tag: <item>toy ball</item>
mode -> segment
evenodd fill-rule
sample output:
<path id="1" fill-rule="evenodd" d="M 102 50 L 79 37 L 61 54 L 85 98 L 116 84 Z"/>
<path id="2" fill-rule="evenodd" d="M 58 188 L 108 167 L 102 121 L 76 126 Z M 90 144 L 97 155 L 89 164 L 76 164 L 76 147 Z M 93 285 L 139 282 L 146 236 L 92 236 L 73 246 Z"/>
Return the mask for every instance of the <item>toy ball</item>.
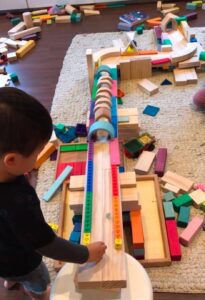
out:
<path id="1" fill-rule="evenodd" d="M 197 107 L 201 109 L 205 109 L 205 88 L 200 89 L 196 94 L 195 94 L 193 98 L 193 102 Z"/>

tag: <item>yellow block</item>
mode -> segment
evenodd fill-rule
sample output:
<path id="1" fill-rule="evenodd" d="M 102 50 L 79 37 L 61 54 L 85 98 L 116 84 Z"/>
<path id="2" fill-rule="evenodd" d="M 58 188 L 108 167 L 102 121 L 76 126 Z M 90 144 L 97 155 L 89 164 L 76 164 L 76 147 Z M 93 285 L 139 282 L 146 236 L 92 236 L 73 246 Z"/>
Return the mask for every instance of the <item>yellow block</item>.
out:
<path id="1" fill-rule="evenodd" d="M 33 48 L 36 44 L 34 40 L 31 40 L 29 41 L 23 46 L 16 51 L 16 54 L 18 58 L 21 58 Z"/>
<path id="2" fill-rule="evenodd" d="M 89 233 L 83 233 L 83 244 L 86 245 L 90 244 L 91 234 Z"/>
<path id="3" fill-rule="evenodd" d="M 39 155 L 38 154 L 37 160 L 35 164 L 34 169 L 38 169 L 41 165 L 42 163 L 46 161 L 49 157 L 56 149 L 55 145 L 54 144 L 49 142 L 49 143 L 46 144 L 46 145 Z"/>
<path id="4" fill-rule="evenodd" d="M 120 238 L 115 238 L 115 249 L 117 249 L 117 250 L 122 248 L 122 239 Z"/>
<path id="5" fill-rule="evenodd" d="M 58 231 L 58 227 L 60 227 L 56 224 L 52 223 L 48 223 L 48 224 L 56 233 Z"/>

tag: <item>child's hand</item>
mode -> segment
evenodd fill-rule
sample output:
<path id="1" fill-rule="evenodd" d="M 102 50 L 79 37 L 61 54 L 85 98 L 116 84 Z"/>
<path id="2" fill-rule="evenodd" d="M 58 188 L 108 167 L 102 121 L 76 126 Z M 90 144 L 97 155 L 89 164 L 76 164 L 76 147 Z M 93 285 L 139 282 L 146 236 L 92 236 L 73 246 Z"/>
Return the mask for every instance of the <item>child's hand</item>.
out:
<path id="1" fill-rule="evenodd" d="M 107 247 L 104 243 L 105 242 L 95 242 L 93 243 L 92 243 L 87 246 L 89 253 L 89 257 L 87 261 L 88 262 L 99 262 L 102 258 L 104 254 Z"/>

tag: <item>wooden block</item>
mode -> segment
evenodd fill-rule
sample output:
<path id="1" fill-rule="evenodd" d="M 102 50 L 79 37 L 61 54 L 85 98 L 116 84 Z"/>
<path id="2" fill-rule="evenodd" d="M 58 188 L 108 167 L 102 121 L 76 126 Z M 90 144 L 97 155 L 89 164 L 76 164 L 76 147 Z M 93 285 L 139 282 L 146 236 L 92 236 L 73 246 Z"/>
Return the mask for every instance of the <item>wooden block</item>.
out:
<path id="1" fill-rule="evenodd" d="M 135 172 L 122 172 L 124 173 L 119 173 L 119 175 L 120 187 L 123 188 L 136 187 L 136 177 Z"/>
<path id="2" fill-rule="evenodd" d="M 161 51 L 164 52 L 168 52 L 172 51 L 172 45 L 161 45 Z"/>
<path id="3" fill-rule="evenodd" d="M 65 10 L 68 14 L 72 15 L 70 14 L 77 12 L 78 10 L 74 7 L 68 4 L 65 6 Z"/>
<path id="4" fill-rule="evenodd" d="M 194 191 L 189 194 L 189 195 L 193 200 L 193 204 L 196 208 L 200 208 L 201 202 L 202 204 L 205 200 L 205 192 L 201 191 L 203 190 L 198 189 Z"/>
<path id="5" fill-rule="evenodd" d="M 138 85 L 141 90 L 147 94 L 151 96 L 152 95 L 156 94 L 158 91 L 158 86 L 157 86 L 147 79 L 143 79 L 139 81 L 138 80 Z"/>
<path id="6" fill-rule="evenodd" d="M 131 60 L 123 60 L 125 61 L 121 61 L 120 64 L 120 79 L 123 80 L 129 80 L 131 76 L 130 61 Z"/>
<path id="7" fill-rule="evenodd" d="M 165 9 L 160 12 L 164 15 L 167 15 L 169 13 L 173 13 L 174 12 L 175 13 L 179 11 L 181 9 L 178 7 L 172 7 L 174 8 Z"/>
<path id="8" fill-rule="evenodd" d="M 7 39 L 6 38 L 5 43 L 8 47 L 11 47 L 17 49 L 20 47 L 19 44 L 20 41 L 14 41 L 11 39 Z"/>
<path id="9" fill-rule="evenodd" d="M 203 225 L 204 219 L 205 218 L 195 217 L 189 222 L 189 224 L 188 225 L 180 235 L 179 238 L 180 243 L 185 246 L 189 246 L 189 245 L 198 232 L 200 231 Z"/>
<path id="10" fill-rule="evenodd" d="M 12 52 L 7 54 L 7 58 L 9 62 L 16 61 L 17 59 L 17 57 L 16 52 Z"/>
<path id="11" fill-rule="evenodd" d="M 161 7 L 163 9 L 167 9 L 175 7 L 177 5 L 174 3 L 164 3 L 166 4 L 162 4 Z"/>
<path id="12" fill-rule="evenodd" d="M 192 198 L 188 195 L 190 194 L 184 194 L 176 198 L 172 201 L 174 208 L 176 212 L 179 212 L 181 206 L 190 206 L 192 203 Z"/>
<path id="13" fill-rule="evenodd" d="M 160 177 L 162 177 L 164 174 L 165 169 L 166 165 L 167 155 L 167 148 L 159 148 L 156 156 L 155 164 L 154 169 L 154 173 L 156 174 Z"/>
<path id="14" fill-rule="evenodd" d="M 83 175 L 74 175 L 76 176 L 72 176 L 70 177 L 69 190 L 72 191 L 83 191 L 85 188 L 85 177 L 87 176 Z"/>
<path id="15" fill-rule="evenodd" d="M 161 10 L 162 2 L 163 1 L 157 1 L 157 10 L 160 11 Z"/>
<path id="16" fill-rule="evenodd" d="M 200 62 L 198 57 L 195 56 L 187 60 L 180 62 L 179 62 L 178 66 L 180 69 L 191 68 L 196 67 L 200 67 Z"/>
<path id="17" fill-rule="evenodd" d="M 175 215 L 172 202 L 163 202 L 163 206 L 165 218 L 167 220 L 174 219 L 175 221 Z"/>
<path id="18" fill-rule="evenodd" d="M 33 26 L 41 26 L 42 24 L 42 19 L 34 19 L 33 22 Z"/>
<path id="19" fill-rule="evenodd" d="M 164 191 L 168 191 L 172 192 L 176 195 L 178 195 L 180 191 L 180 188 L 177 187 L 171 184 L 167 183 L 163 186 L 162 187 L 162 188 Z"/>
<path id="20" fill-rule="evenodd" d="M 26 54 L 33 48 L 34 48 L 36 44 L 35 41 L 31 40 L 27 42 L 23 47 L 19 48 L 16 52 L 17 57 L 20 58 L 21 58 Z"/>
<path id="21" fill-rule="evenodd" d="M 184 61 L 193 57 L 197 50 L 197 46 L 196 43 L 188 43 L 182 50 L 178 49 L 178 50 L 172 52 L 170 56 L 171 58 L 172 63 L 174 63 L 174 64 L 179 62 Z"/>
<path id="22" fill-rule="evenodd" d="M 174 192 L 166 192 L 164 195 L 163 200 L 166 201 L 171 201 L 175 199 L 175 197 L 173 193 Z"/>
<path id="23" fill-rule="evenodd" d="M 135 211 L 140 209 L 139 201 L 138 197 L 139 198 L 138 192 L 136 187 L 130 187 L 128 188 L 121 188 L 121 192 L 122 210 L 123 212 L 130 211 Z"/>
<path id="24" fill-rule="evenodd" d="M 86 10 L 88 9 L 84 10 L 85 17 L 86 16 L 99 15 L 100 15 L 100 11 L 98 10 Z"/>
<path id="25" fill-rule="evenodd" d="M 43 10 L 39 10 L 33 11 L 31 12 L 32 16 L 40 15 L 45 14 L 49 13 L 48 12 L 48 10 L 46 9 L 41 9 Z"/>
<path id="26" fill-rule="evenodd" d="M 170 254 L 172 260 L 175 261 L 181 260 L 181 248 L 179 243 L 179 239 L 177 230 L 176 221 L 174 220 L 165 220 L 167 233 L 168 241 L 169 244 Z"/>
<path id="27" fill-rule="evenodd" d="M 168 13 L 163 19 L 161 23 L 161 27 L 163 32 L 167 31 L 169 28 L 168 23 L 169 25 L 171 21 L 172 27 L 173 28 L 171 29 L 176 30 L 178 25 L 176 20 L 175 19 L 176 16 L 174 14 L 170 13 Z"/>
<path id="28" fill-rule="evenodd" d="M 95 9 L 95 5 L 80 5 L 79 9 L 81 10 L 79 11 L 90 10 L 94 10 Z"/>
<path id="29" fill-rule="evenodd" d="M 143 151 L 141 155 L 139 157 L 137 163 L 134 168 L 135 172 L 138 174 L 147 174 L 149 171 L 153 162 L 155 157 L 155 153 L 153 152 L 147 151 Z"/>
<path id="30" fill-rule="evenodd" d="M 63 16 L 56 16 L 55 21 L 55 23 L 70 23 L 71 21 L 71 17 L 67 15 Z"/>
<path id="31" fill-rule="evenodd" d="M 0 53 L 3 55 L 7 55 L 8 51 L 8 49 L 6 48 L 0 48 Z"/>
<path id="32" fill-rule="evenodd" d="M 190 214 L 190 207 L 182 206 L 181 205 L 179 212 L 177 220 L 177 225 L 178 227 L 182 227 L 184 228 L 188 225 Z"/>
<path id="33" fill-rule="evenodd" d="M 8 31 L 8 34 L 9 36 L 14 34 L 25 29 L 26 27 L 25 23 L 23 21 L 21 22 Z"/>
<path id="34" fill-rule="evenodd" d="M 31 15 L 31 13 L 29 12 L 25 12 L 22 14 L 24 22 L 26 26 L 26 28 L 30 28 L 33 27 L 33 21 Z"/>
<path id="35" fill-rule="evenodd" d="M 54 144 L 49 142 L 44 148 L 39 155 L 38 154 L 37 160 L 35 164 L 34 169 L 38 169 L 40 167 L 42 163 L 46 161 L 49 157 L 56 149 L 55 145 Z"/>
<path id="36" fill-rule="evenodd" d="M 15 40 L 19 39 L 31 34 L 36 33 L 41 31 L 41 28 L 39 27 L 33 27 L 22 31 L 20 31 L 14 34 L 10 35 L 11 38 Z"/>
<path id="37" fill-rule="evenodd" d="M 139 78 L 139 79 L 143 78 L 147 78 L 152 76 L 152 62 L 150 57 L 145 58 L 141 57 L 136 57 L 138 58 L 134 58 L 130 59 L 130 79 L 135 79 Z"/>
<path id="38" fill-rule="evenodd" d="M 131 225 L 132 233 L 132 240 L 134 248 L 144 248 L 144 239 L 142 223 L 141 215 L 140 210 L 138 211 L 131 211 L 130 214 Z"/>
<path id="39" fill-rule="evenodd" d="M 62 185 L 64 181 L 71 172 L 72 171 L 72 167 L 68 166 L 66 166 L 66 167 L 60 175 L 55 181 L 50 188 L 43 196 L 43 200 L 48 201 L 50 200 L 53 195 L 54 195 L 58 188 Z"/>
<path id="40" fill-rule="evenodd" d="M 184 192 L 189 192 L 191 189 L 194 183 L 194 182 L 189 179 L 186 178 L 173 172 L 169 171 L 168 170 L 162 178 L 161 177 L 162 182 L 168 183 L 173 185 L 179 188 Z"/>

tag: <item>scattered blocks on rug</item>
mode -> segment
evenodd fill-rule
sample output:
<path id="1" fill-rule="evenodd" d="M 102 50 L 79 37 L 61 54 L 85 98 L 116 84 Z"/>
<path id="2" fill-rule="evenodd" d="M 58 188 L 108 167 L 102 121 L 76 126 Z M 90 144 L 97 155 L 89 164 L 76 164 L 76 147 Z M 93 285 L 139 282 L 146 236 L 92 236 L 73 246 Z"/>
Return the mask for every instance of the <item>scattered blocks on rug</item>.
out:
<path id="1" fill-rule="evenodd" d="M 160 109 L 160 108 L 155 106 L 147 105 L 144 110 L 143 113 L 144 114 L 152 116 L 156 116 Z"/>

